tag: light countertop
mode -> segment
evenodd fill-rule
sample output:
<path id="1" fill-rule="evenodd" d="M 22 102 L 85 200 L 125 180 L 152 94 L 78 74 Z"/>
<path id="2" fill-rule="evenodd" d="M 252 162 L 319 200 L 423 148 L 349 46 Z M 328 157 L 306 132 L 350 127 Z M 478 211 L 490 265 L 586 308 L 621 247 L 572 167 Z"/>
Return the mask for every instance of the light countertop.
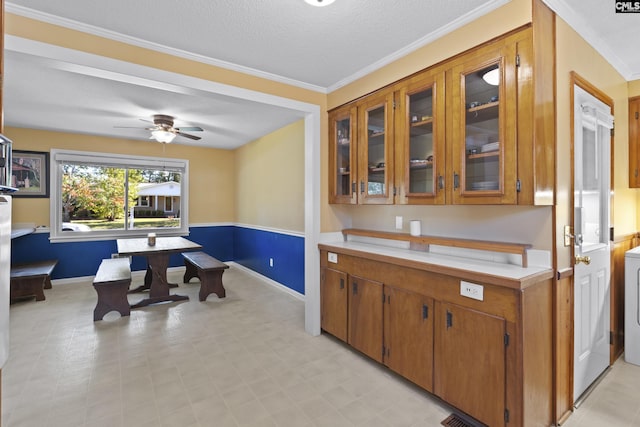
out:
<path id="1" fill-rule="evenodd" d="M 442 268 L 479 275 L 498 277 L 516 281 L 521 281 L 534 277 L 540 279 L 553 277 L 553 269 L 537 266 L 523 267 L 519 265 L 496 262 L 481 259 L 467 258 L 437 253 L 433 253 L 374 244 L 351 241 L 336 241 L 334 242 L 326 242 L 319 244 L 320 249 L 355 255 L 369 255 L 370 259 L 378 259 L 382 261 L 386 258 L 391 258 L 390 262 L 396 263 L 400 265 L 415 266 L 423 263 L 425 270 L 442 272 Z"/>

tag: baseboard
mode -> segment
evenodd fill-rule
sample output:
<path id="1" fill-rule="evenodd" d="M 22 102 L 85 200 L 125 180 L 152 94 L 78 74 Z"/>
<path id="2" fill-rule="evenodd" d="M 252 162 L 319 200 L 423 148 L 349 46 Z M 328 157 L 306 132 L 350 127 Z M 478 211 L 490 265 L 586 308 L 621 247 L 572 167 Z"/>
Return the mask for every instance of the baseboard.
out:
<path id="1" fill-rule="evenodd" d="M 257 272 L 246 267 L 233 261 L 226 262 L 226 263 L 247 273 L 263 281 L 267 284 L 283 292 L 287 293 L 297 299 L 301 301 L 305 301 L 305 296 L 290 288 Z"/>
<path id="2" fill-rule="evenodd" d="M 305 296 L 290 288 L 259 273 L 233 261 L 230 261 L 225 263 L 245 272 L 273 287 L 292 296 L 297 299 L 304 302 L 305 300 Z M 95 276 L 85 276 L 81 277 L 77 277 L 58 279 L 51 280 L 53 286 L 68 284 L 92 282 L 94 277 Z M 132 271 L 132 279 L 143 279 L 146 272 L 146 270 L 138 270 L 136 271 Z M 172 273 L 179 272 L 184 274 L 185 266 L 180 266 L 178 267 L 169 267 L 167 270 L 168 273 Z"/>

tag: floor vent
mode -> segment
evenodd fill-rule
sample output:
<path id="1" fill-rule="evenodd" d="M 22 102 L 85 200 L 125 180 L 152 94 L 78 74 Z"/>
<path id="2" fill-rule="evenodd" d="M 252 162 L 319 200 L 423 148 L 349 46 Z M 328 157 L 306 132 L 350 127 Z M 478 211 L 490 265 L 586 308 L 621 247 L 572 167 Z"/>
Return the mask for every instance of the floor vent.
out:
<path id="1" fill-rule="evenodd" d="M 452 414 L 440 423 L 446 427 L 481 427 L 482 424 L 474 422 L 469 419 L 458 414 Z"/>

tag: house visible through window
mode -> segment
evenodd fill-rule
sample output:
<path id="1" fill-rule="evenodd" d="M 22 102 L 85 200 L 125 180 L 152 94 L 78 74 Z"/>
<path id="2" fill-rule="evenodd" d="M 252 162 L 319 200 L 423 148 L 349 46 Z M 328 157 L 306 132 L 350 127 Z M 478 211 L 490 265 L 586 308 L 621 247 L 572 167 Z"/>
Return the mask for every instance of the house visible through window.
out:
<path id="1" fill-rule="evenodd" d="M 188 220 L 185 216 L 188 194 L 188 162 L 184 160 L 137 157 L 98 153 L 52 150 L 52 164 L 51 240 L 65 240 L 136 234 L 143 235 L 150 231 L 161 234 L 186 234 L 188 230 Z"/>

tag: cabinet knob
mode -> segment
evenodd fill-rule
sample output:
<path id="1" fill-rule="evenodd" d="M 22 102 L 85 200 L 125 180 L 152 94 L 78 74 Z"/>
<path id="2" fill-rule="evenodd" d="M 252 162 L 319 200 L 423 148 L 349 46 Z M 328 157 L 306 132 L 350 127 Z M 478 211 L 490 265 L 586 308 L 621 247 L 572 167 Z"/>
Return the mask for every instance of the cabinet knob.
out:
<path id="1" fill-rule="evenodd" d="M 453 182 L 454 188 L 454 189 L 458 189 L 459 187 L 459 176 L 455 171 L 453 174 L 453 178 L 454 184 Z"/>

